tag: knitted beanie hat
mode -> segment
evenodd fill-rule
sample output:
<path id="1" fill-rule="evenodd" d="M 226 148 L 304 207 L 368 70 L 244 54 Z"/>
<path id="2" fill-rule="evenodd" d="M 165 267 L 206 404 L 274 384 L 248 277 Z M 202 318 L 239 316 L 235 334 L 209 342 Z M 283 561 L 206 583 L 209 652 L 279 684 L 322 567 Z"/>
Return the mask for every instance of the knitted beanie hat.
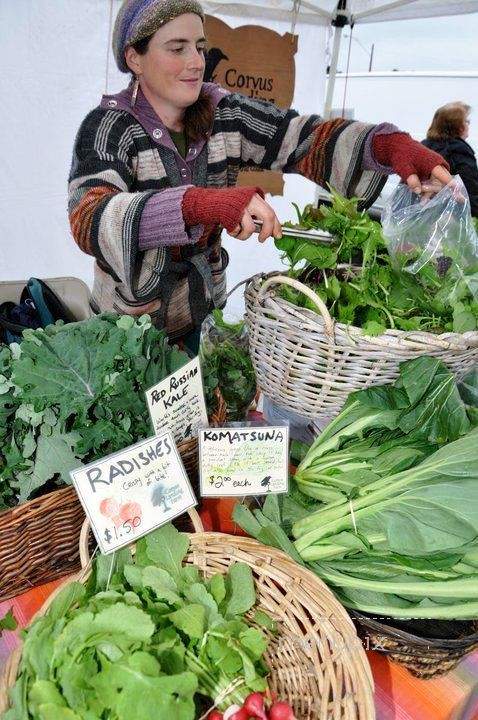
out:
<path id="1" fill-rule="evenodd" d="M 180 15 L 187 13 L 198 14 L 204 22 L 204 12 L 198 0 L 124 0 L 116 18 L 112 41 L 113 51 L 117 65 L 121 72 L 129 72 L 124 55 L 127 47 L 153 34 L 162 26 Z"/>

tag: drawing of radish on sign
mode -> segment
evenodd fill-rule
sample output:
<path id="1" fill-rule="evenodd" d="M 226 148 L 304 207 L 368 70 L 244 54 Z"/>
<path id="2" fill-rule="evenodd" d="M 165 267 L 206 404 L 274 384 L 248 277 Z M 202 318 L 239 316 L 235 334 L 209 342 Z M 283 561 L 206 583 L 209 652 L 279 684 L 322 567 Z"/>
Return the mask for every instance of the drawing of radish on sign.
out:
<path id="1" fill-rule="evenodd" d="M 134 520 L 142 517 L 142 509 L 140 504 L 133 501 L 129 501 L 120 505 L 114 498 L 104 498 L 101 502 L 99 508 L 101 514 L 110 519 L 116 528 L 120 527 L 123 523 Z"/>

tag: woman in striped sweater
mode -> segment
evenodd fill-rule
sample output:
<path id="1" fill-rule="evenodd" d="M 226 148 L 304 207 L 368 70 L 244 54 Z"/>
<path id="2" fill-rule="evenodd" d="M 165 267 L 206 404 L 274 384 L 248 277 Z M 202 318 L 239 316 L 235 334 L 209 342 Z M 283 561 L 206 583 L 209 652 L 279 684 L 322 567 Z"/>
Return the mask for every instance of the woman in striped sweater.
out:
<path id="1" fill-rule="evenodd" d="M 73 237 L 82 250 L 96 257 L 92 305 L 95 312 L 108 310 L 137 315 L 148 312 L 158 326 L 165 326 L 171 339 L 183 338 L 192 348 L 197 342 L 198 330 L 210 308 L 225 304 L 227 254 L 221 247 L 220 235 L 223 227 L 239 240 L 247 240 L 255 230 L 254 219 L 263 221 L 259 241 L 280 235 L 280 224 L 259 188 L 235 188 L 238 173 L 244 166 L 298 173 L 323 186 L 331 185 L 345 196 L 360 196 L 363 208 L 369 206 L 379 194 L 389 173 L 396 172 L 420 193 L 420 180 L 432 177 L 446 184 L 450 179 L 444 160 L 389 124 L 376 125 L 342 120 L 323 121 L 318 115 L 301 116 L 293 110 L 282 110 L 269 103 L 229 93 L 213 83 L 203 83 L 205 60 L 204 14 L 198 0 L 124 0 L 116 19 L 113 48 L 119 69 L 133 76 L 128 88 L 116 95 L 104 96 L 99 106 L 87 115 L 77 135 L 69 181 L 69 214 Z"/>

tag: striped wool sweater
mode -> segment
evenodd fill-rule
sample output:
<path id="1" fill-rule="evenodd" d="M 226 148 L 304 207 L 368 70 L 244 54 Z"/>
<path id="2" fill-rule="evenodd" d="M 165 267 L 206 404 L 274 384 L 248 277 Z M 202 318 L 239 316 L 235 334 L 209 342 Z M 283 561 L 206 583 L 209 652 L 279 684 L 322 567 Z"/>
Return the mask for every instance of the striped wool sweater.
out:
<path id="1" fill-rule="evenodd" d="M 110 310 L 135 315 L 149 312 L 158 326 L 165 326 L 171 338 L 177 338 L 200 324 L 210 309 L 225 303 L 227 255 L 220 245 L 220 232 L 205 233 L 203 227 L 185 228 L 180 205 L 184 192 L 189 186 L 218 187 L 235 186 L 239 171 L 246 166 L 300 174 L 324 187 L 330 186 L 347 196 L 359 196 L 364 207 L 372 203 L 384 185 L 386 176 L 376 169 L 367 170 L 366 155 L 377 126 L 340 119 L 322 121 L 318 115 L 301 116 L 293 110 L 282 110 L 267 102 L 249 99 L 239 94 L 227 94 L 215 85 L 205 84 L 202 91 L 211 95 L 215 105 L 214 121 L 209 136 L 190 148 L 186 159 L 181 158 L 159 118 L 142 116 L 140 123 L 129 101 L 128 91 L 107 98 L 84 119 L 76 138 L 69 180 L 69 216 L 73 236 L 81 250 L 96 257 L 92 304 L 94 311 Z"/>

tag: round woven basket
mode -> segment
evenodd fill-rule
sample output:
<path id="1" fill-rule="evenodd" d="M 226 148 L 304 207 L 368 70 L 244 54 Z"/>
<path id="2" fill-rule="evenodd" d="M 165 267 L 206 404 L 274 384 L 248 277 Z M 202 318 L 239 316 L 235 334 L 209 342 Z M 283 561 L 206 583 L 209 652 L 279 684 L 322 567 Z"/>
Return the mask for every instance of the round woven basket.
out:
<path id="1" fill-rule="evenodd" d="M 367 649 L 377 651 L 387 655 L 393 661 L 407 668 L 411 674 L 422 679 L 429 679 L 445 674 L 451 670 L 469 653 L 478 648 L 478 621 L 440 621 L 441 632 L 448 637 L 437 638 L 437 621 L 420 621 L 420 636 L 417 628 L 406 622 L 400 623 L 400 628 L 380 618 L 355 611 L 348 610 L 357 628 L 358 633 Z"/>
<path id="2" fill-rule="evenodd" d="M 238 561 L 247 563 L 252 569 L 257 591 L 257 605 L 277 621 L 278 633 L 271 636 L 266 660 L 271 670 L 269 686 L 278 696 L 291 704 L 298 720 L 374 720 L 373 682 L 367 658 L 348 615 L 329 590 L 317 577 L 291 560 L 283 553 L 273 548 L 263 546 L 253 539 L 235 537 L 218 533 L 200 533 L 190 535 L 190 548 L 187 562 L 198 566 L 207 577 L 219 572 L 225 573 L 231 564 Z M 7 690 L 12 687 L 16 679 L 21 655 L 21 646 L 9 659 L 4 678 L 4 687 L 0 697 L 0 712 L 7 707 Z M 86 522 L 81 532 L 80 553 L 85 568 L 74 579 L 85 582 L 90 574 L 88 543 L 88 526 Z M 38 613 L 44 614 L 52 600 L 52 595 Z"/>
<path id="3" fill-rule="evenodd" d="M 308 287 L 296 280 L 276 272 L 266 275 L 255 275 L 245 284 L 246 318 L 249 329 L 250 349 L 259 387 L 264 394 L 290 411 L 309 418 L 330 417 L 338 413 L 351 392 L 376 384 L 387 383 L 397 378 L 400 362 L 426 354 L 440 358 L 459 379 L 478 361 L 478 331 L 461 334 L 450 333 L 439 335 L 423 332 L 408 332 L 397 330 L 389 330 L 377 337 L 366 336 L 361 329 L 335 322 L 321 298 Z M 307 296 L 317 306 L 317 312 L 296 306 L 281 298 L 277 292 L 282 284 L 289 285 Z"/>

